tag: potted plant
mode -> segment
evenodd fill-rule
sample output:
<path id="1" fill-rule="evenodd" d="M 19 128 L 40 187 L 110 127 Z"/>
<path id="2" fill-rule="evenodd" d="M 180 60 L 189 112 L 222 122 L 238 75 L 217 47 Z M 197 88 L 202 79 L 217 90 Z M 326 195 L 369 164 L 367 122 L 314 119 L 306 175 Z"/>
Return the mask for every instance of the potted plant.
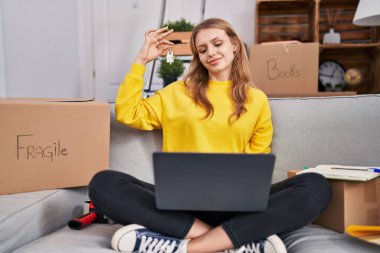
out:
<path id="1" fill-rule="evenodd" d="M 181 20 L 174 21 L 170 21 L 166 22 L 163 26 L 164 27 L 168 26 L 169 29 L 173 29 L 175 33 L 176 32 L 191 32 L 194 28 L 194 24 L 193 24 L 185 19 L 183 18 L 179 19 Z"/>
<path id="2" fill-rule="evenodd" d="M 176 58 L 175 58 L 173 63 L 171 64 L 167 62 L 165 58 L 164 58 L 160 60 L 160 65 L 158 71 L 158 75 L 163 79 L 164 83 L 164 87 L 173 82 L 177 81 L 179 76 L 181 76 L 184 72 L 185 67 L 182 61 Z"/>

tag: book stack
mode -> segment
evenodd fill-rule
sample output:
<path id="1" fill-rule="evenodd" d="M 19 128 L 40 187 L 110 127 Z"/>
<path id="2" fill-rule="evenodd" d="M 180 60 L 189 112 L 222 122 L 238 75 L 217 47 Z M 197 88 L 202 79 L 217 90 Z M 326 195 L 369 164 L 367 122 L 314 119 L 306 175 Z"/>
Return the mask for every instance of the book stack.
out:
<path id="1" fill-rule="evenodd" d="M 380 176 L 380 169 L 374 167 L 354 166 L 332 165 L 319 165 L 314 168 L 305 169 L 298 172 L 296 174 L 310 173 L 310 172 L 322 174 L 324 176 L 329 179 L 335 179 L 355 181 L 369 181 L 379 176 Z"/>

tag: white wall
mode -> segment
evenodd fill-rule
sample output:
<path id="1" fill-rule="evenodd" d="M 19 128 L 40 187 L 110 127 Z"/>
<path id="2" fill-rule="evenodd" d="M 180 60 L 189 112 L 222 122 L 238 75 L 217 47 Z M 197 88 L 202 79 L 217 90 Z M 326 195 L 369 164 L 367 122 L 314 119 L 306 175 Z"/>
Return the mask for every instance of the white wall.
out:
<path id="1" fill-rule="evenodd" d="M 6 85 L 5 66 L 4 49 L 3 42 L 3 38 L 2 40 L 3 34 L 3 27 L 2 22 L 3 18 L 2 16 L 2 12 L 1 1 L 0 4 L 0 98 L 3 97 L 5 97 L 7 93 L 6 90 Z"/>
<path id="2" fill-rule="evenodd" d="M 0 0 L 0 96 L 17 97 L 90 97 L 96 94 L 100 97 L 106 86 L 113 85 L 115 91 L 141 46 L 145 29 L 158 26 L 161 7 L 161 0 Z M 241 37 L 248 46 L 254 42 L 254 15 L 255 1 L 249 0 L 206 0 L 205 18 L 216 17 L 225 19 L 232 24 Z M 202 0 L 167 0 L 165 20 L 174 20 L 183 17 L 194 23 L 201 22 L 201 8 Z M 96 70 L 98 80 L 93 80 L 92 69 Z M 98 53 L 99 45 L 103 49 L 100 59 Z"/>
<path id="3" fill-rule="evenodd" d="M 80 69 L 80 50 L 79 27 L 78 3 L 82 0 L 0 0 L 2 33 L 0 37 L 3 48 L 2 60 L 4 76 L 6 84 L 2 92 L 9 97 L 79 97 L 81 92 L 80 82 L 81 78 Z"/>
<path id="4" fill-rule="evenodd" d="M 164 19 L 166 21 L 170 20 L 171 21 L 179 20 L 180 18 L 184 18 L 195 24 L 200 22 L 201 21 L 201 17 L 202 11 L 201 13 L 202 0 L 167 0 L 166 9 Z"/>
<path id="5" fill-rule="evenodd" d="M 249 46 L 254 43 L 254 26 L 255 0 L 205 0 L 205 8 L 204 19 L 216 17 L 224 19 L 230 23 L 235 29 L 244 42 Z M 165 16 L 165 20 L 176 20 L 182 17 L 194 23 L 197 23 L 201 21 L 201 14 L 202 0 L 167 0 L 167 4 Z"/>
<path id="6" fill-rule="evenodd" d="M 98 100 L 107 101 L 112 101 L 115 99 L 117 90 L 126 73 L 141 47 L 144 40 L 144 33 L 146 29 L 159 27 L 161 1 L 155 0 L 93 0 L 93 34 L 94 68 L 96 71 L 96 76 L 94 81 L 95 89 L 95 96 Z"/>

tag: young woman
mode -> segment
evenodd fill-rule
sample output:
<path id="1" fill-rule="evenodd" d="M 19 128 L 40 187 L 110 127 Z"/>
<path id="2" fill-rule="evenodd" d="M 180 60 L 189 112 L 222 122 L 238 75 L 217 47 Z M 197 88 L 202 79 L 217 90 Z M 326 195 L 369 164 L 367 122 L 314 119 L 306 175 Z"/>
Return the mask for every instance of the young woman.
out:
<path id="1" fill-rule="evenodd" d="M 184 80 L 175 82 L 145 100 L 141 98 L 145 65 L 169 49 L 172 43 L 164 39 L 172 32 L 166 28 L 149 30 L 145 34 L 145 42 L 119 89 L 116 101 L 116 114 L 118 122 L 143 130 L 163 129 L 163 152 L 214 152 L 237 153 L 269 153 L 273 131 L 269 104 L 266 95 L 254 86 L 251 79 L 247 55 L 243 44 L 229 23 L 223 20 L 214 18 L 203 21 L 194 30 L 190 41 L 193 58 L 190 69 Z M 314 220 L 330 202 L 331 192 L 327 181 L 320 175 L 311 173 L 289 179 L 272 185 L 268 208 L 263 212 L 242 213 L 226 212 L 198 212 L 164 211 L 156 209 L 154 197 L 154 186 L 123 173 L 110 170 L 101 172 L 94 176 L 89 188 L 91 199 L 97 208 L 111 219 L 126 226 L 116 231 L 112 239 L 112 246 L 115 250 L 125 252 L 218 252 L 226 250 L 233 252 L 286 252 L 285 246 L 278 236 L 304 226 Z"/>

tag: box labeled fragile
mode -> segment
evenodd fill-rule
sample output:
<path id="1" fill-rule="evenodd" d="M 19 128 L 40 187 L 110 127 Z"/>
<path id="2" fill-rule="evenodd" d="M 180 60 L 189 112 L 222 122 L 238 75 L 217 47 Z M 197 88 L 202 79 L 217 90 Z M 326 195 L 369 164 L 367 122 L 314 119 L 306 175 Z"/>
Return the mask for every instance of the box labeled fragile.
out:
<path id="1" fill-rule="evenodd" d="M 109 164 L 110 114 L 109 106 L 107 103 L 77 99 L 13 99 L 0 99 L 0 134 L 1 138 L 0 151 L 0 194 L 5 194 L 88 185 L 91 178 L 98 171 L 108 169 Z"/>
<path id="2" fill-rule="evenodd" d="M 295 95 L 302 95 L 306 94 L 310 95 L 318 93 L 318 72 L 319 50 L 319 43 L 277 43 L 269 44 L 252 45 L 250 52 L 250 62 L 252 75 L 255 85 L 269 95 L 284 95 L 288 94 Z"/>

